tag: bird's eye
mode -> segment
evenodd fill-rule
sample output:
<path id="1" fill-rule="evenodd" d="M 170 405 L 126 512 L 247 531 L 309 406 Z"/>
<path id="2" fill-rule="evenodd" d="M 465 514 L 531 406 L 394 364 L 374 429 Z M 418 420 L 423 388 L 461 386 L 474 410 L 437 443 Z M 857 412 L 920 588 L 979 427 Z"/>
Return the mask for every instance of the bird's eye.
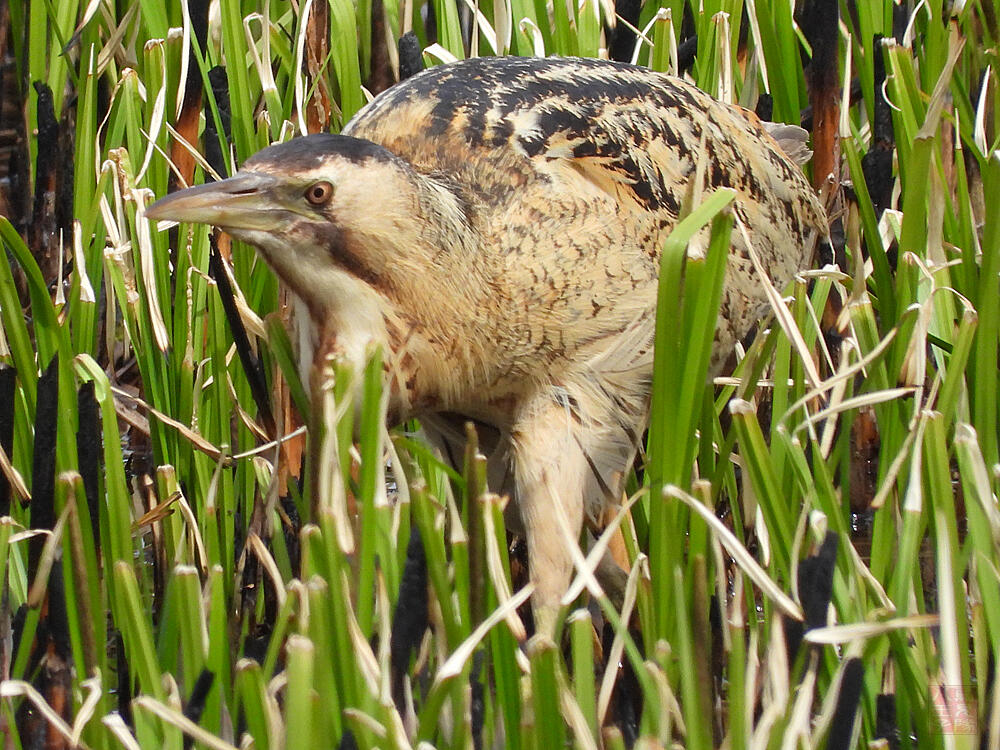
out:
<path id="1" fill-rule="evenodd" d="M 324 181 L 320 181 L 310 186 L 306 191 L 305 196 L 308 202 L 315 206 L 320 206 L 328 203 L 332 196 L 334 191 L 334 187 L 330 182 Z"/>

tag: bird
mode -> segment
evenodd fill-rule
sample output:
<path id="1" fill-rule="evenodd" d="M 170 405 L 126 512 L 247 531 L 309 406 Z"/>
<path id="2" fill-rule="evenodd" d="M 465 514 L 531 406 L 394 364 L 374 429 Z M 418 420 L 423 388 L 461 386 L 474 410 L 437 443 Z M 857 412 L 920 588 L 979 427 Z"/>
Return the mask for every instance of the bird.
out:
<path id="1" fill-rule="evenodd" d="M 292 292 L 307 319 L 306 371 L 336 360 L 360 372 L 373 344 L 383 350 L 388 426 L 417 418 L 436 444 L 446 449 L 461 441 L 466 420 L 486 433 L 490 484 L 513 500 L 510 526 L 525 534 L 536 630 L 553 632 L 586 526 L 619 499 L 649 419 L 656 303 L 661 250 L 700 174 L 705 192 L 724 187 L 736 191 L 730 209 L 746 232 L 733 232 L 709 371 L 717 375 L 734 347 L 766 311 L 765 285 L 750 258 L 749 240 L 772 284 L 780 289 L 807 264 L 828 223 L 823 206 L 793 155 L 804 146 L 805 131 L 763 123 L 750 111 L 718 101 L 683 79 L 612 61 L 576 58 L 481 57 L 434 66 L 386 90 L 361 109 L 338 134 L 308 134 L 261 150 L 228 179 L 174 192 L 147 207 L 146 218 L 213 225 L 254 247 Z"/>

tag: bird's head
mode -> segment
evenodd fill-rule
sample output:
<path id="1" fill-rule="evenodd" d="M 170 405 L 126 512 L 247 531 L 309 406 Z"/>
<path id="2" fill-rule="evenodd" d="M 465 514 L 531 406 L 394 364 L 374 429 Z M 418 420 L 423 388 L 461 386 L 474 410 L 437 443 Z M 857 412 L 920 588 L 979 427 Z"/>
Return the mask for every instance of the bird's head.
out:
<path id="1" fill-rule="evenodd" d="M 390 287 L 406 265 L 423 263 L 433 251 L 422 252 L 419 240 L 420 178 L 409 165 L 373 142 L 340 135 L 316 134 L 266 148 L 248 160 L 234 177 L 173 193 L 151 205 L 145 212 L 148 219 L 210 224 L 219 227 L 232 236 L 256 247 L 278 274 L 320 317 L 327 306 L 336 303 L 336 291 L 344 286 L 345 279 L 353 279 L 372 288 Z"/>

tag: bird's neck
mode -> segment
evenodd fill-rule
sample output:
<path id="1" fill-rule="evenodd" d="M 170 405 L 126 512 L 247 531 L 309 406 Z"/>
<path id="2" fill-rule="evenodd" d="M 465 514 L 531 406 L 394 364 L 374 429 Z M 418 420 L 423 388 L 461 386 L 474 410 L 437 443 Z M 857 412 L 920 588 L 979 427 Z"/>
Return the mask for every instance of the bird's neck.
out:
<path id="1" fill-rule="evenodd" d="M 415 175 L 413 212 L 415 235 L 410 246 L 399 248 L 398 256 L 418 263 L 400 270 L 400 295 L 395 297 L 393 309 L 402 313 L 398 324 L 390 327 L 395 377 L 409 388 L 407 394 L 409 414 L 420 415 L 428 404 L 437 408 L 461 410 L 470 399 L 470 395 L 491 377 L 483 369 L 497 359 L 490 350 L 494 342 L 491 334 L 497 327 L 496 275 L 500 271 L 491 265 L 494 259 L 483 251 L 475 204 L 452 185 L 432 175 Z"/>
<path id="2" fill-rule="evenodd" d="M 319 325 L 352 362 L 362 355 L 369 341 L 381 345 L 390 387 L 390 413 L 396 421 L 420 414 L 429 406 L 458 406 L 467 399 L 468 390 L 484 382 L 483 362 L 494 361 L 483 348 L 489 346 L 489 336 L 482 335 L 494 326 L 490 313 L 496 306 L 492 280 L 495 271 L 486 264 L 469 206 L 451 187 L 435 178 L 414 173 L 410 176 L 410 192 L 386 197 L 385 220 L 352 230 L 346 238 L 354 256 L 366 259 L 366 273 L 348 273 L 344 278 L 353 290 L 323 297 L 330 302 L 311 314 Z"/>

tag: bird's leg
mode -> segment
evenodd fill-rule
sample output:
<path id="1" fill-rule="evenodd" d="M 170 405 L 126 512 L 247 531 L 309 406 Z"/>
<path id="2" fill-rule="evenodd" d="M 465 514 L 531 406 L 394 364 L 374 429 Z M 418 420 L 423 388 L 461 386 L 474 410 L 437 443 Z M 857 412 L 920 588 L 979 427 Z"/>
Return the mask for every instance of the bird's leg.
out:
<path id="1" fill-rule="evenodd" d="M 569 585 L 574 568 L 574 557 L 580 555 L 578 543 L 584 517 L 583 492 L 588 465 L 577 435 L 582 426 L 568 406 L 546 398 L 521 412 L 512 432 L 513 458 L 516 486 L 515 495 L 527 538 L 530 578 L 535 587 L 532 600 L 536 632 L 554 637 L 560 602 Z"/>

